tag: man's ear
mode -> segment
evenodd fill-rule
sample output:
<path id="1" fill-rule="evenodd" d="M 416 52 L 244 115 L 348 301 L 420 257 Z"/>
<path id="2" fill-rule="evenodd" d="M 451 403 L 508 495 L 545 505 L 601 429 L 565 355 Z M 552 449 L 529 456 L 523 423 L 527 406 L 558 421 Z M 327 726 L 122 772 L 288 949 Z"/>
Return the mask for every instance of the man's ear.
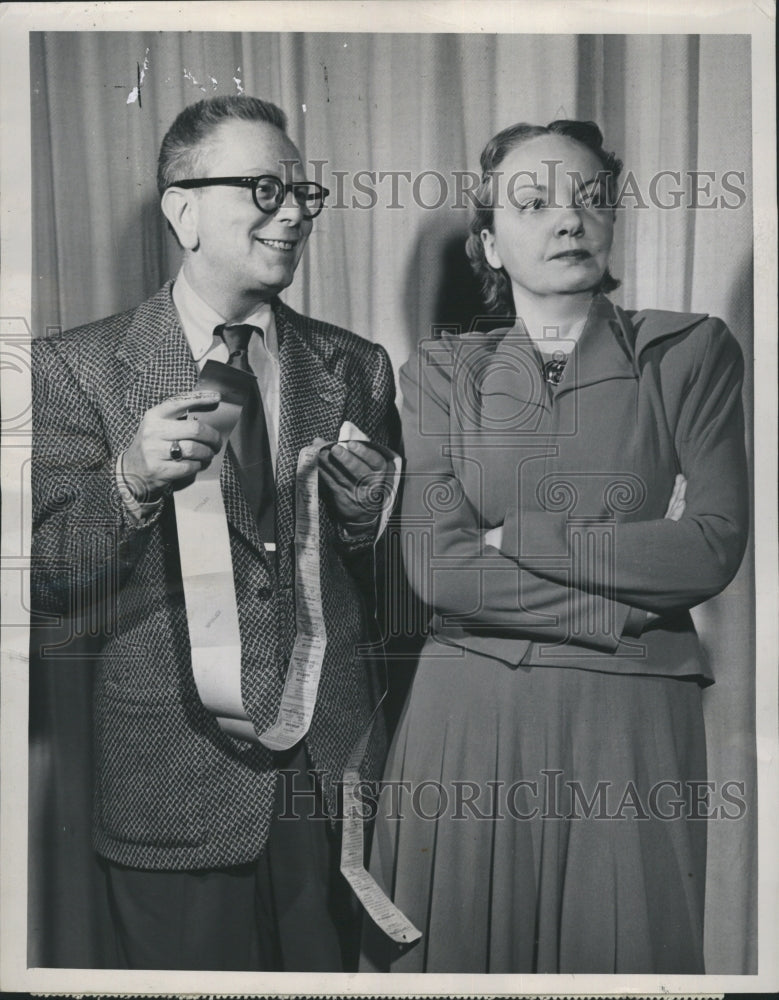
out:
<path id="1" fill-rule="evenodd" d="M 162 196 L 161 203 L 162 211 L 173 229 L 182 247 L 187 250 L 196 250 L 199 244 L 198 229 L 198 202 L 194 191 L 171 187 L 165 190 Z"/>

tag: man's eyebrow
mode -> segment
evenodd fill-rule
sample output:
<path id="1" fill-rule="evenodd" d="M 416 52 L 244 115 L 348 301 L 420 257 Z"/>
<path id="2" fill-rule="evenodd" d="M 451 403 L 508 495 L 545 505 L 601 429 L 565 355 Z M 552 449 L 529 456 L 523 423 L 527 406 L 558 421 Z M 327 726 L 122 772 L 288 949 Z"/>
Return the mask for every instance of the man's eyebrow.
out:
<path id="1" fill-rule="evenodd" d="M 282 181 L 287 174 L 286 170 L 283 173 L 276 169 L 255 169 L 251 168 L 242 176 L 257 177 L 263 177 L 270 176 Z M 292 180 L 291 183 L 304 183 L 308 182 L 306 177 L 304 176 L 302 180 Z"/>

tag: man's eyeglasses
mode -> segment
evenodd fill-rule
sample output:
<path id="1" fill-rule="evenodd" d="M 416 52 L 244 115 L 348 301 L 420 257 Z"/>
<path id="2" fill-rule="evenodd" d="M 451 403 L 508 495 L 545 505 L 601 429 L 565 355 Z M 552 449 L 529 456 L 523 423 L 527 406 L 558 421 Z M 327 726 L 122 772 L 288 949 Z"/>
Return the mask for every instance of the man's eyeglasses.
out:
<path id="1" fill-rule="evenodd" d="M 329 194 L 329 190 L 315 182 L 297 182 L 285 184 L 275 175 L 263 175 L 255 177 L 221 177 L 178 180 L 167 187 L 196 188 L 210 186 L 225 186 L 246 187 L 251 189 L 254 202 L 259 210 L 266 214 L 273 214 L 282 204 L 288 192 L 292 192 L 294 198 L 301 210 L 303 218 L 309 220 L 314 218 L 323 210 L 324 200 Z"/>

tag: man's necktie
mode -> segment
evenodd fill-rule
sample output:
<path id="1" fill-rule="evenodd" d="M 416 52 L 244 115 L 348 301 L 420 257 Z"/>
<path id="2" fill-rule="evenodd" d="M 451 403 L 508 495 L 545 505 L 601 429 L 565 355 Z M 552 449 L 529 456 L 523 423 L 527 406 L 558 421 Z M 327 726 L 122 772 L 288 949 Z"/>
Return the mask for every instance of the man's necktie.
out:
<path id="1" fill-rule="evenodd" d="M 275 486 L 269 438 L 262 400 L 258 384 L 254 376 L 254 389 L 243 409 L 239 421 L 231 435 L 229 442 L 238 467 L 239 477 L 247 500 L 256 518 L 262 540 L 268 542 L 275 542 L 274 512 L 275 508 Z M 223 339 L 229 351 L 229 364 L 255 376 L 248 360 L 248 344 L 255 329 L 262 336 L 262 331 L 251 325 L 216 326 L 214 333 Z"/>

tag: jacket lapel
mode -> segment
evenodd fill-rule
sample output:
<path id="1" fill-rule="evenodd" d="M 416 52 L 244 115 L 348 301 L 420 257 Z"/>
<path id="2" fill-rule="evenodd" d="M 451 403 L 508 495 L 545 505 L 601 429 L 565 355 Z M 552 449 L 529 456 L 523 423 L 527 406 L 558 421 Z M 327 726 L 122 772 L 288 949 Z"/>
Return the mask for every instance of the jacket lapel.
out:
<path id="1" fill-rule="evenodd" d="M 117 350 L 117 356 L 133 373 L 125 398 L 129 410 L 138 421 L 147 410 L 169 397 L 192 389 L 197 380 L 198 372 L 182 329 L 170 294 L 173 283 L 169 282 L 151 299 L 139 306 Z"/>
<path id="2" fill-rule="evenodd" d="M 555 395 L 559 396 L 574 389 L 613 379 L 638 379 L 638 370 L 633 357 L 632 347 L 621 324 L 615 307 L 605 296 L 599 295 L 593 300 L 583 332 L 569 361 Z"/>
<path id="3" fill-rule="evenodd" d="M 318 436 L 330 442 L 336 439 L 342 422 L 347 392 L 347 386 L 343 375 L 335 369 L 335 356 L 329 357 L 324 344 L 317 345 L 314 331 L 306 319 L 280 303 L 276 303 L 274 311 L 279 344 L 280 382 L 280 416 L 276 474 L 278 542 L 284 552 L 294 537 L 294 502 L 296 470 L 300 450 Z"/>
<path id="4" fill-rule="evenodd" d="M 491 357 L 485 364 L 481 379 L 480 395 L 481 399 L 481 423 L 484 430 L 497 429 L 516 432 L 532 430 L 540 418 L 539 409 L 550 410 L 550 398 L 541 373 L 538 354 L 523 325 L 519 324 L 503 333 Z"/>
<path id="5" fill-rule="evenodd" d="M 134 417 L 131 433 L 146 411 L 171 396 L 190 391 L 197 382 L 198 372 L 171 297 L 172 282 L 168 282 L 153 298 L 139 306 L 117 352 L 119 359 L 129 367 L 133 374 L 125 399 L 127 407 Z M 267 561 L 267 556 L 258 531 L 255 519 L 245 499 L 229 450 L 225 456 L 220 479 L 228 523 Z"/>

